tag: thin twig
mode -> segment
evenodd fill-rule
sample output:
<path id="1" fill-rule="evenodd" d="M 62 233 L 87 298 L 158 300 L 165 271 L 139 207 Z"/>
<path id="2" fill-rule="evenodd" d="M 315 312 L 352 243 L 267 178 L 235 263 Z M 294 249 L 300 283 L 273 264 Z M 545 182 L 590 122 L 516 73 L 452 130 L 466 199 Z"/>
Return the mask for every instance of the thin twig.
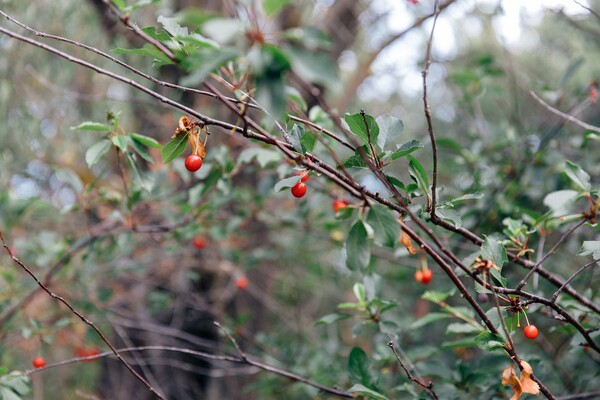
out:
<path id="1" fill-rule="evenodd" d="M 163 43 L 147 34 L 134 23 L 128 15 L 124 14 L 113 4 L 111 0 L 102 0 L 109 10 L 114 15 L 125 25 L 139 36 L 145 41 L 151 44 L 166 55 L 170 59 L 174 62 L 178 61 L 174 53 L 167 47 Z"/>
<path id="2" fill-rule="evenodd" d="M 589 124 L 582 121 L 568 114 L 562 112 L 554 108 L 548 104 L 541 98 L 532 90 L 530 90 L 529 93 L 531 97 L 535 100 L 543 107 L 547 110 L 569 122 L 573 123 L 585 129 L 599 133 L 600 133 L 600 128 Z"/>
<path id="3" fill-rule="evenodd" d="M 577 0 L 573 0 L 574 2 L 591 13 L 592 14 L 597 18 L 600 19 L 600 13 L 599 13 L 591 8 L 584 5 L 578 1 Z"/>
<path id="4" fill-rule="evenodd" d="M 230 334 L 228 330 L 215 320 L 214 324 L 225 333 L 238 352 L 240 357 L 237 362 L 241 362 L 272 372 L 317 388 L 326 393 L 345 398 L 354 398 L 354 394 L 340 389 L 328 387 L 315 382 L 301 376 L 261 362 L 250 358 L 240 347 L 234 337 Z"/>
<path id="5" fill-rule="evenodd" d="M 595 264 L 599 261 L 595 260 L 594 260 L 584 265 L 571 275 L 559 289 L 557 289 L 551 298 L 550 301 L 554 303 L 555 302 L 562 291 L 573 279 L 586 269 Z"/>
<path id="6" fill-rule="evenodd" d="M 557 399 L 555 400 L 584 400 L 599 399 L 600 397 L 600 391 L 596 391 L 598 392 L 592 392 L 575 394 L 557 397 Z"/>
<path id="7" fill-rule="evenodd" d="M 412 374 L 404 364 L 402 360 L 395 347 L 394 340 L 389 340 L 388 344 L 394 355 L 399 364 L 404 371 L 408 379 L 414 382 L 425 389 L 432 398 L 437 400 L 438 397 L 433 389 L 433 382 L 429 380 L 429 383 L 425 384 L 419 379 L 412 375 Z"/>
<path id="8" fill-rule="evenodd" d="M 290 119 L 316 129 L 320 132 L 322 132 L 327 135 L 354 152 L 356 151 L 356 147 L 348 143 L 332 132 L 311 121 L 310 120 L 291 115 L 287 115 Z"/>
<path id="9" fill-rule="evenodd" d="M 546 259 L 555 252 L 558 247 L 576 230 L 583 225 L 587 220 L 583 219 L 580 221 L 563 234 L 550 250 L 538 261 L 536 263 L 533 268 L 529 270 L 525 276 L 517 286 L 516 289 L 521 290 L 527 283 L 532 274 L 534 274 Z M 561 286 L 561 287 L 566 285 L 566 283 Z"/>
<path id="10" fill-rule="evenodd" d="M 82 48 L 99 55 L 122 67 L 127 69 L 136 74 L 158 85 L 175 89 L 185 92 L 189 92 L 216 99 L 218 98 L 214 93 L 189 87 L 183 86 L 160 80 L 135 68 L 128 64 L 94 47 L 71 39 L 37 30 L 19 21 L 0 10 L 0 14 L 10 21 L 39 37 L 51 39 L 64 42 Z M 228 101 L 242 103 L 242 101 L 234 98 L 227 98 Z M 252 108 L 260 108 L 254 104 L 248 104 L 246 105 Z"/>
<path id="11" fill-rule="evenodd" d="M 435 0 L 434 7 L 434 16 L 430 36 L 428 40 L 425 58 L 424 68 L 422 72 L 423 84 L 423 101 L 424 111 L 427 123 L 429 135 L 432 147 L 432 163 L 433 163 L 431 195 L 432 197 L 430 211 L 431 218 L 432 220 L 436 218 L 435 213 L 437 193 L 438 163 L 437 146 L 431 113 L 431 109 L 429 104 L 428 97 L 427 77 L 429 72 L 429 68 L 431 63 L 431 56 L 434 33 L 438 17 L 440 13 L 439 0 Z"/>
<path id="12" fill-rule="evenodd" d="M 64 305 L 83 322 L 95 331 L 100 338 L 112 351 L 112 352 L 119 360 L 136 378 L 147 386 L 150 391 L 159 399 L 165 399 L 150 383 L 131 367 L 131 366 L 121 355 L 116 348 L 92 321 L 87 318 L 76 309 L 63 297 L 56 294 L 43 284 L 33 272 L 13 254 L 4 237 L 2 231 L 0 231 L 0 240 L 3 246 L 14 263 L 16 264 L 32 278 L 42 290 L 44 290 L 48 295 Z"/>

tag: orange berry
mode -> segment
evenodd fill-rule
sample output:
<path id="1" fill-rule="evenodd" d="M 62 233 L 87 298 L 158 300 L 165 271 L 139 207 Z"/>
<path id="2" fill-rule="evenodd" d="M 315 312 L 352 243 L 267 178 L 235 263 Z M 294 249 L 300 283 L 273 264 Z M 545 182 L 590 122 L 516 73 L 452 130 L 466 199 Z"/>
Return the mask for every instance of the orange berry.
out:
<path id="1" fill-rule="evenodd" d="M 422 283 L 423 281 L 423 272 L 421 270 L 417 270 L 414 275 L 415 281 Z"/>

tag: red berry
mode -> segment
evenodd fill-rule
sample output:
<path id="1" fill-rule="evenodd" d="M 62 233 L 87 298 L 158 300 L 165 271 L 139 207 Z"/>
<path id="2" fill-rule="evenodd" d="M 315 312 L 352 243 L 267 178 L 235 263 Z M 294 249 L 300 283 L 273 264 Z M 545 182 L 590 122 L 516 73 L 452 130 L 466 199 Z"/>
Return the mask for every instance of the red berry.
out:
<path id="1" fill-rule="evenodd" d="M 193 172 L 194 172 L 200 169 L 202 165 L 202 158 L 197 155 L 192 154 L 192 155 L 187 156 L 185 160 L 185 166 L 188 171 Z"/>
<path id="2" fill-rule="evenodd" d="M 432 270 L 428 269 L 426 269 L 422 271 L 422 283 L 426 285 L 427 284 L 430 282 L 431 282 L 433 274 L 432 275 Z"/>
<path id="3" fill-rule="evenodd" d="M 41 368 L 45 366 L 46 364 L 46 363 L 43 357 L 38 356 L 33 359 L 32 364 L 34 368 Z"/>
<path id="4" fill-rule="evenodd" d="M 538 335 L 538 328 L 534 325 L 527 325 L 524 329 L 524 334 L 526 338 L 531 339 L 535 339 Z"/>
<path id="5" fill-rule="evenodd" d="M 247 278 L 245 277 L 238 277 L 235 282 L 236 286 L 239 290 L 245 290 L 248 286 L 249 283 Z"/>
<path id="6" fill-rule="evenodd" d="M 307 188 L 306 184 L 301 181 L 297 183 L 291 188 L 291 193 L 292 193 L 294 197 L 299 198 L 303 197 L 306 194 Z"/>
<path id="7" fill-rule="evenodd" d="M 337 213 L 339 210 L 348 206 L 348 203 L 341 199 L 335 199 L 333 202 L 333 207 L 334 213 Z"/>
<path id="8" fill-rule="evenodd" d="M 414 275 L 415 281 L 419 282 L 417 283 L 422 283 L 423 281 L 423 272 L 421 270 L 417 270 Z"/>
<path id="9" fill-rule="evenodd" d="M 308 171 L 304 170 L 297 170 L 295 173 L 296 176 L 301 176 L 301 182 L 305 182 L 307 181 L 309 177 L 308 175 Z"/>
<path id="10" fill-rule="evenodd" d="M 206 240 L 202 237 L 195 237 L 193 240 L 193 245 L 198 249 L 202 249 L 206 247 Z"/>

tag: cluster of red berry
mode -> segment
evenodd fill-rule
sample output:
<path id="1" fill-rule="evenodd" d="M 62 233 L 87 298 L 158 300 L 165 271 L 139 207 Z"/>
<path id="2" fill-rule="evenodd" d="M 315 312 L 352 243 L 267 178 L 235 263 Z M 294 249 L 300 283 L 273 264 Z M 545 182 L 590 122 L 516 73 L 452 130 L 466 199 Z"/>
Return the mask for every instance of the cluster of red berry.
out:
<path id="1" fill-rule="evenodd" d="M 432 270 L 428 269 L 424 269 L 422 270 L 417 270 L 414 275 L 415 280 L 419 283 L 421 283 L 424 285 L 426 285 L 430 283 L 432 279 L 433 275 Z"/>

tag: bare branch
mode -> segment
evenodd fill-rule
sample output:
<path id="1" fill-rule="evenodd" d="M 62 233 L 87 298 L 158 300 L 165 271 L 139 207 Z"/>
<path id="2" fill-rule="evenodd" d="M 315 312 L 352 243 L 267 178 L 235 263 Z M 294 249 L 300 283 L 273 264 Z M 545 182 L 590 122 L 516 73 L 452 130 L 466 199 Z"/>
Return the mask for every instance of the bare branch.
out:
<path id="1" fill-rule="evenodd" d="M 529 93 L 531 97 L 547 110 L 569 122 L 573 123 L 585 129 L 599 133 L 600 133 L 600 128 L 593 125 L 588 124 L 568 114 L 562 112 L 554 108 L 548 104 L 541 98 L 532 90 Z"/>
<path id="2" fill-rule="evenodd" d="M 64 305 L 83 322 L 95 331 L 102 341 L 110 348 L 112 352 L 127 369 L 140 381 L 146 385 L 156 398 L 165 399 L 150 383 L 131 367 L 131 366 L 121 355 L 116 348 L 92 321 L 87 318 L 77 310 L 63 297 L 54 293 L 46 286 L 45 286 L 33 272 L 13 254 L 4 237 L 2 231 L 0 231 L 0 240 L 3 246 L 14 263 L 16 264 L 34 280 L 42 290 L 44 290 L 48 295 Z"/>
<path id="3" fill-rule="evenodd" d="M 425 389 L 432 398 L 437 400 L 439 398 L 436 394 L 433 389 L 433 384 L 431 381 L 426 384 L 419 379 L 412 375 L 408 368 L 404 364 L 400 356 L 397 351 L 393 340 L 388 341 L 388 346 L 392 351 L 396 359 L 405 373 L 408 379 L 414 382 Z"/>
<path id="4" fill-rule="evenodd" d="M 427 78 L 431 61 L 431 54 L 434 34 L 437 21 L 440 11 L 439 0 L 435 0 L 434 7 L 434 16 L 430 36 L 428 40 L 423 71 L 422 70 L 423 86 L 423 106 L 428 128 L 428 132 L 432 147 L 432 160 L 433 164 L 432 179 L 432 195 L 430 213 L 432 221 L 437 218 L 435 211 L 437 199 L 437 194 L 438 162 L 437 147 L 430 107 L 428 99 L 428 95 Z"/>

